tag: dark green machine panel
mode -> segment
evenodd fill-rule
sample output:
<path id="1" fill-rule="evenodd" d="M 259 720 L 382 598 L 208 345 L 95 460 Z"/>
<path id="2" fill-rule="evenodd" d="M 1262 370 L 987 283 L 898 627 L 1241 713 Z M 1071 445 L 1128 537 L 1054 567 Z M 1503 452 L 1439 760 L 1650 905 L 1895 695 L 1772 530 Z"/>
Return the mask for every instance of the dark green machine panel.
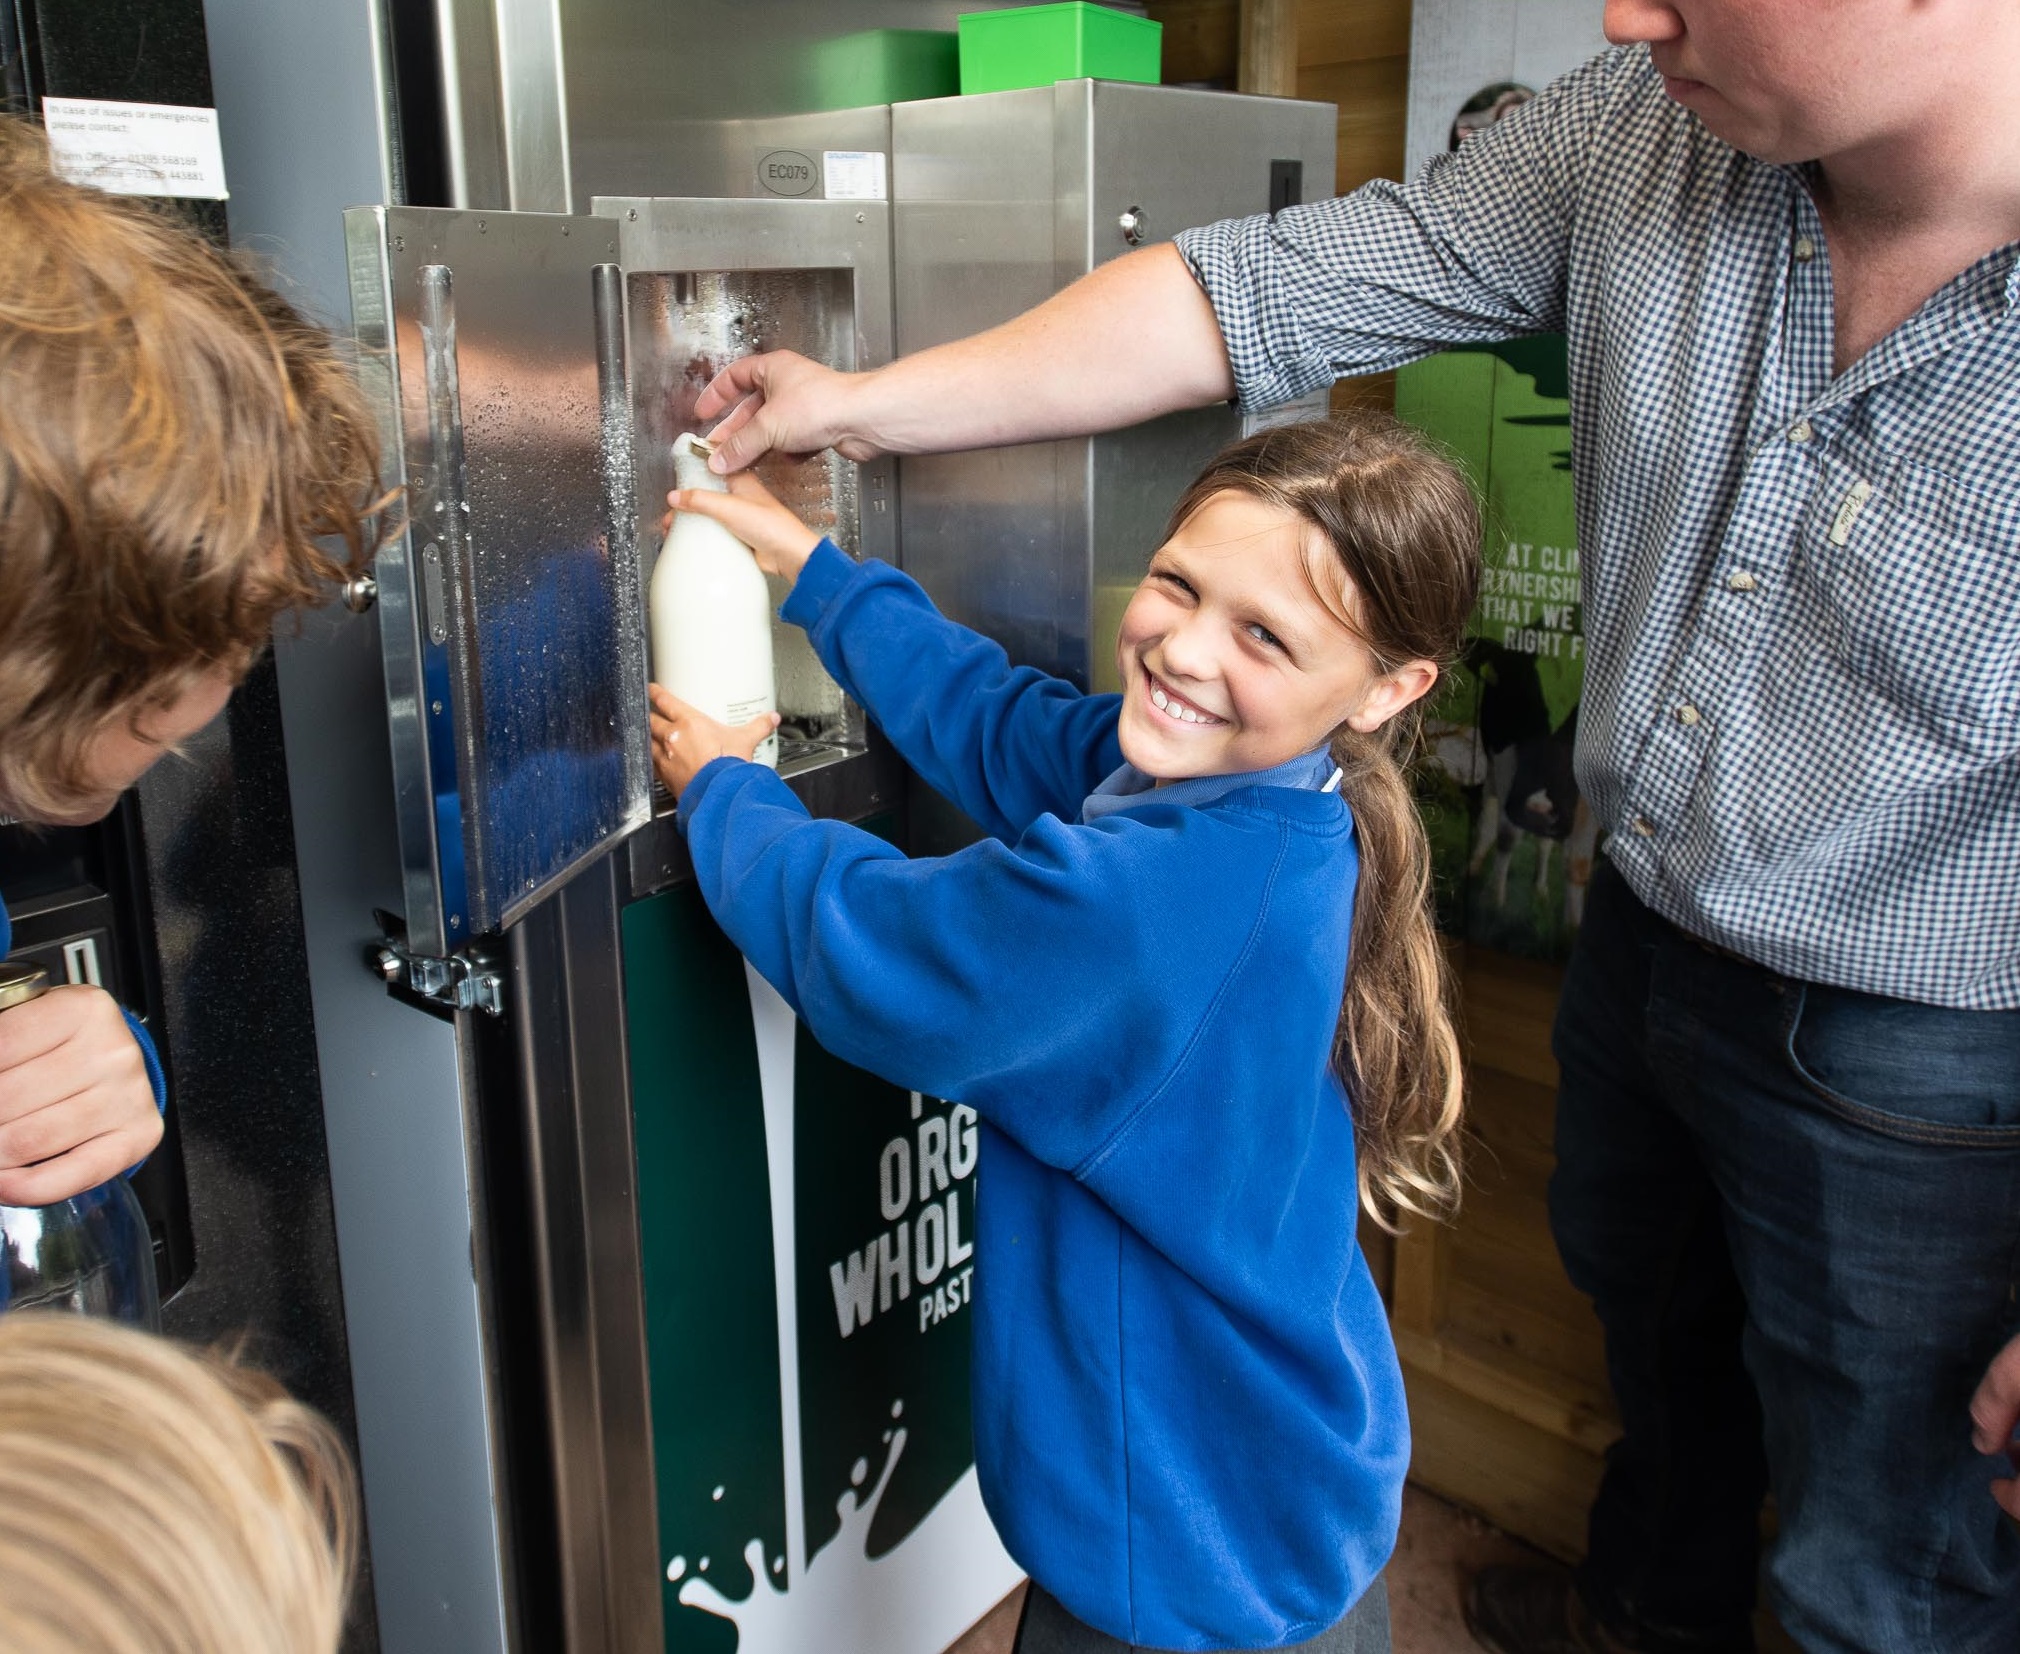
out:
<path id="1" fill-rule="evenodd" d="M 972 1300 L 976 1135 L 970 1110 L 899 1089 L 832 1056 L 748 972 L 690 884 L 630 905 L 623 918 L 628 1008 L 668 1654 L 791 1654 L 819 1598 L 853 1613 L 864 1596 L 920 1591 L 919 1566 L 880 1568 L 936 1515 L 962 1531 L 950 1554 L 974 1559 L 973 1579 L 933 1585 L 938 1601 L 907 1617 L 959 1626 L 988 1607 L 1012 1579 L 973 1491 L 968 1306 Z M 763 1078 L 790 1066 L 791 1104 L 773 1120 L 790 1120 L 792 1213 L 773 1210 Z M 792 1368 L 781 1369 L 780 1291 L 794 1294 Z M 796 1387 L 798 1467 L 789 1467 L 786 1423 Z M 790 1276 L 776 1268 L 775 1235 L 792 1247 Z M 787 1505 L 798 1488 L 800 1565 Z M 922 1536 L 947 1555 L 947 1534 Z"/>
<path id="2" fill-rule="evenodd" d="M 771 1259 L 772 1226 L 756 1047 L 741 958 L 709 917 L 692 884 L 627 908 L 623 921 L 628 1031 L 633 1089 L 662 1562 L 684 1558 L 683 1576 L 743 1569 L 742 1553 L 753 1537 L 762 1543 L 768 1566 L 783 1565 L 786 1543 L 783 1446 L 777 1390 L 779 1344 Z M 739 1643 L 730 1623 L 682 1608 L 672 1580 L 666 1583 L 667 1648 L 699 1654 L 733 1654 Z M 731 1595 L 747 1587 L 724 1582 Z"/>

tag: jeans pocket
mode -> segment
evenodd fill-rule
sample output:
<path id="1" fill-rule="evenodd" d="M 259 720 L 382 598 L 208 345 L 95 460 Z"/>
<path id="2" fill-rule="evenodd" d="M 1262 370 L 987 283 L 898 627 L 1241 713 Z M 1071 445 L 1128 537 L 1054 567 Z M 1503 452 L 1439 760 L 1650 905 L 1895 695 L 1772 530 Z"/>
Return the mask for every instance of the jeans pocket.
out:
<path id="1" fill-rule="evenodd" d="M 1903 1141 L 1951 1147 L 2010 1148 L 2020 1146 L 2020 1011 L 1953 1009 L 1824 987 L 1791 983 L 1785 1020 L 1784 1057 L 1792 1076 L 1820 1103 L 1852 1124 Z"/>

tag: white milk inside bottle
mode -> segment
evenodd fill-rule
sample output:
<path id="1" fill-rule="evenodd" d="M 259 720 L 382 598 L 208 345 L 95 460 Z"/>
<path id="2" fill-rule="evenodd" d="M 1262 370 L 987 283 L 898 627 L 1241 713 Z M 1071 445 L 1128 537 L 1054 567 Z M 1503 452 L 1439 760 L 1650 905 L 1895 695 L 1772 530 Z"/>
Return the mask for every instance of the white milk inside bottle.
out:
<path id="1" fill-rule="evenodd" d="M 676 512 L 651 577 L 649 596 L 654 681 L 719 722 L 735 727 L 776 708 L 770 598 L 766 580 L 749 549 L 724 526 L 695 512 Z M 707 446 L 685 433 L 672 444 L 677 481 L 682 490 L 728 491 L 726 482 L 707 468 Z M 755 761 L 776 769 L 779 742 L 774 732 L 757 747 Z"/>

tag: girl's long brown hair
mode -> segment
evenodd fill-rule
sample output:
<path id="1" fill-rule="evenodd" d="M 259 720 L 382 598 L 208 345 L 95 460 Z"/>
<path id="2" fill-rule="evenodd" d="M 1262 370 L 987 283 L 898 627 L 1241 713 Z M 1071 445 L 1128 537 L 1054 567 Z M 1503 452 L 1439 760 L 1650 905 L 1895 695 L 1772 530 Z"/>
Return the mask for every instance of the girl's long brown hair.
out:
<path id="1" fill-rule="evenodd" d="M 1463 1075 L 1443 953 L 1433 925 L 1429 845 L 1405 774 L 1422 726 L 1420 701 L 1369 735 L 1342 724 L 1331 739 L 1331 754 L 1343 773 L 1341 791 L 1353 811 L 1360 861 L 1349 964 L 1335 1040 L 1334 1067 L 1351 1100 L 1357 1139 L 1359 1197 L 1372 1218 L 1392 1231 L 1403 1213 L 1438 1216 L 1458 1204 Z M 1471 486 L 1425 439 L 1388 415 L 1361 411 L 1257 433 L 1219 454 L 1180 499 L 1171 517 L 1174 530 L 1218 492 L 1236 491 L 1295 513 L 1321 534 L 1350 585 L 1350 621 L 1384 673 L 1415 659 L 1450 665 L 1462 643 L 1479 580 L 1480 515 Z"/>

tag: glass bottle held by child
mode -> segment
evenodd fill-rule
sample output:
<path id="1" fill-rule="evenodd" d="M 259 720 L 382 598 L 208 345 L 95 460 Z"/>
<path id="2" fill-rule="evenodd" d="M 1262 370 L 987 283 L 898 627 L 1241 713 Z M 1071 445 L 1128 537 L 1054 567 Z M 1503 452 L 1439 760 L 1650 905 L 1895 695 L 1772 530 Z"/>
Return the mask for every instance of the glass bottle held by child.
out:
<path id="1" fill-rule="evenodd" d="M 146 1218 L 125 1175 L 69 1198 L 41 1207 L 0 1207 L 0 1311 L 31 1308 L 59 1309 L 106 1316 L 159 1332 L 160 1317 L 152 1242 Z M 46 971 L 16 962 L 0 964 L 0 1013 L 41 996 L 50 986 Z"/>
<path id="2" fill-rule="evenodd" d="M 675 512 L 652 575 L 649 596 L 654 681 L 716 721 L 734 728 L 776 708 L 770 592 L 749 548 L 721 524 L 696 512 Z M 686 433 L 672 444 L 678 487 L 727 493 L 726 482 L 707 468 L 708 445 Z M 753 761 L 775 769 L 779 760 L 776 732 L 759 744 Z"/>

